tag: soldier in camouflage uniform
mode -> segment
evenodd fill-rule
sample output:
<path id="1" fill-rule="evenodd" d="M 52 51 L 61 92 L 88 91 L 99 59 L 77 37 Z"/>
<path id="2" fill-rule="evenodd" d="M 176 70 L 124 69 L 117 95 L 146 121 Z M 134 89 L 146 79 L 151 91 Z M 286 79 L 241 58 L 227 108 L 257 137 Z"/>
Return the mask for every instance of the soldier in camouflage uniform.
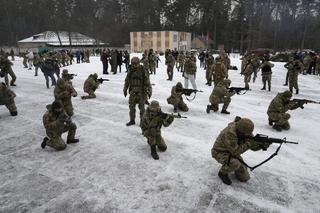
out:
<path id="1" fill-rule="evenodd" d="M 12 67 L 13 63 L 6 57 L 8 56 L 0 56 L 0 64 L 1 72 L 3 73 L 5 80 L 6 85 L 9 86 L 9 80 L 8 75 L 12 76 L 11 77 L 10 86 L 16 86 L 15 82 L 16 80 L 16 76 L 12 69 Z"/>
<path id="2" fill-rule="evenodd" d="M 254 83 L 257 77 L 257 74 L 260 67 L 260 61 L 259 57 L 253 54 L 252 57 L 253 73 L 253 83 Z"/>
<path id="3" fill-rule="evenodd" d="M 83 99 L 89 99 L 96 98 L 95 92 L 98 87 L 99 87 L 100 83 L 98 80 L 98 76 L 97 73 L 93 73 L 95 74 L 90 74 L 89 76 L 84 83 L 84 88 L 83 86 L 84 92 L 85 92 L 89 94 L 89 95 L 80 97 Z"/>
<path id="4" fill-rule="evenodd" d="M 271 86 L 272 72 L 271 68 L 274 67 L 274 64 L 270 63 L 268 59 L 264 59 L 261 65 L 262 80 L 263 84 L 263 88 L 260 89 L 262 90 L 266 90 L 266 85 L 268 81 L 268 91 L 271 91 Z"/>
<path id="5" fill-rule="evenodd" d="M 167 65 L 167 69 L 168 79 L 166 79 L 172 81 L 173 79 L 173 72 L 175 63 L 175 59 L 171 53 L 169 53 L 167 58 L 166 59 L 165 64 Z"/>
<path id="6" fill-rule="evenodd" d="M 38 76 L 38 70 L 41 66 L 43 62 L 43 59 L 39 54 L 35 53 L 34 55 L 34 59 L 33 63 L 35 68 L 35 76 Z"/>
<path id="7" fill-rule="evenodd" d="M 207 82 L 206 85 L 210 86 L 212 85 L 213 75 L 211 67 L 213 66 L 214 62 L 214 58 L 211 53 L 209 53 L 206 58 L 205 60 L 206 64 L 206 78 Z"/>
<path id="8" fill-rule="evenodd" d="M 196 64 L 197 63 L 193 61 L 196 60 L 192 55 L 192 53 L 190 57 L 188 53 L 187 55 L 184 66 L 184 76 L 185 80 L 184 85 L 187 90 L 189 85 L 189 81 L 191 82 L 193 89 L 197 89 L 197 86 L 195 81 L 197 68 Z"/>
<path id="9" fill-rule="evenodd" d="M 230 59 L 224 49 L 221 50 L 220 51 L 219 56 L 221 57 L 221 61 L 225 66 L 227 69 L 227 73 L 230 66 Z"/>
<path id="10" fill-rule="evenodd" d="M 17 110 L 14 99 L 16 96 L 16 94 L 11 90 L 7 87 L 5 83 L 1 82 L 0 85 L 0 105 L 5 105 L 9 111 L 12 116 L 16 116 L 17 114 Z"/>
<path id="11" fill-rule="evenodd" d="M 242 72 L 239 74 L 244 75 L 245 88 L 248 89 L 249 89 L 249 83 L 251 79 L 251 76 L 253 72 L 253 66 L 250 58 L 249 60 L 248 58 L 247 63 L 244 68 Z"/>
<path id="12" fill-rule="evenodd" d="M 142 54 L 142 57 L 140 61 L 143 65 L 144 69 L 144 70 L 148 72 L 148 74 L 150 74 L 149 71 L 150 69 L 148 57 L 147 58 L 146 54 Z"/>
<path id="13" fill-rule="evenodd" d="M 162 125 L 166 127 L 167 127 L 173 122 L 174 118 L 173 116 L 169 114 L 161 113 L 161 109 L 158 101 L 152 101 L 151 103 L 143 115 L 141 122 L 141 129 L 143 134 L 147 139 L 151 149 L 151 156 L 156 160 L 160 159 L 159 158 L 158 153 L 157 155 L 156 146 L 162 152 L 166 151 L 167 147 L 164 140 L 161 135 L 161 129 Z"/>
<path id="14" fill-rule="evenodd" d="M 112 71 L 114 75 L 115 74 L 117 73 L 117 54 L 115 50 L 112 50 L 111 53 L 111 57 L 110 61 L 111 67 L 111 73 Z"/>
<path id="15" fill-rule="evenodd" d="M 65 149 L 66 145 L 63 139 L 62 140 L 62 135 L 64 132 L 68 132 L 67 140 L 67 144 L 80 142 L 79 141 L 79 139 L 75 139 L 76 128 L 77 129 L 76 125 L 72 122 L 71 117 L 68 116 L 64 110 L 63 107 L 62 103 L 59 101 L 54 101 L 51 105 L 47 105 L 47 110 L 45 114 L 43 116 L 43 123 L 46 130 L 46 135 L 48 136 L 44 138 L 42 144 L 41 142 L 41 147 L 45 149 L 45 146 L 49 146 L 59 151 Z"/>
<path id="16" fill-rule="evenodd" d="M 290 91 L 286 91 L 282 93 L 278 93 L 276 97 L 272 100 L 268 108 L 267 112 L 268 116 L 269 124 L 271 126 L 278 131 L 286 130 L 290 130 L 290 125 L 288 121 L 290 118 L 290 114 L 286 112 L 289 110 L 294 110 L 300 107 L 301 107 L 297 102 L 290 100 L 292 96 L 292 94 Z"/>
<path id="17" fill-rule="evenodd" d="M 54 93 L 55 100 L 60 101 L 63 105 L 63 107 L 66 112 L 68 116 L 72 116 L 74 114 L 73 109 L 71 98 L 72 97 L 76 97 L 77 95 L 77 93 L 71 85 L 66 81 L 61 78 L 57 81 L 57 85 L 55 86 Z"/>
<path id="18" fill-rule="evenodd" d="M 28 61 L 27 54 L 28 53 L 21 53 L 21 55 L 23 58 L 23 64 L 24 68 L 28 68 L 27 61 Z"/>
<path id="19" fill-rule="evenodd" d="M 289 88 L 290 92 L 293 92 L 293 88 L 295 88 L 296 92 L 296 94 L 299 94 L 298 79 L 298 74 L 302 72 L 304 68 L 303 65 L 297 57 L 296 57 L 294 61 L 291 61 L 286 64 L 285 65 L 285 66 L 288 70 L 288 74 Z"/>
<path id="20" fill-rule="evenodd" d="M 214 88 L 210 96 L 209 100 L 211 104 L 212 105 L 207 105 L 206 113 L 210 113 L 210 110 L 213 110 L 215 112 L 219 110 L 218 104 L 224 103 L 223 104 L 223 105 L 221 113 L 225 114 L 229 114 L 231 113 L 227 111 L 227 109 L 231 101 L 231 97 L 235 94 L 235 91 L 231 92 L 229 92 L 229 89 L 228 89 L 231 83 L 231 80 L 227 79 L 224 79 L 224 80 L 218 83 Z"/>
<path id="21" fill-rule="evenodd" d="M 141 119 L 145 110 L 145 104 L 149 96 L 150 98 L 152 94 L 152 89 L 149 77 L 149 75 L 148 71 L 144 69 L 144 67 L 140 65 L 140 61 L 138 57 L 133 57 L 131 60 L 131 65 L 129 66 L 129 70 L 126 77 L 123 91 L 125 98 L 127 95 L 127 91 L 129 90 L 130 97 L 129 98 L 129 105 L 130 113 L 129 111 L 130 121 L 125 125 L 129 126 L 135 124 L 135 116 L 136 110 L 135 108 L 137 104 L 138 104 L 140 112 L 140 119 Z"/>
<path id="22" fill-rule="evenodd" d="M 214 77 L 214 85 L 216 86 L 226 78 L 228 78 L 228 74 L 227 69 L 223 63 L 222 64 L 221 59 L 219 56 L 216 58 L 216 62 L 211 66 L 211 72 L 213 73 Z"/>
<path id="23" fill-rule="evenodd" d="M 150 70 L 150 74 L 156 74 L 156 57 L 153 51 L 153 49 L 150 49 L 148 57 Z"/>
<path id="24" fill-rule="evenodd" d="M 178 63 L 177 64 L 177 69 L 178 73 L 179 71 L 183 72 L 184 68 L 184 66 L 185 58 L 186 58 L 184 53 L 185 52 L 181 51 L 180 52 L 177 59 Z"/>
<path id="25" fill-rule="evenodd" d="M 173 85 L 171 92 L 171 96 L 168 98 L 167 99 L 168 104 L 170 104 L 174 106 L 174 112 L 177 112 L 177 110 L 180 110 L 185 112 L 189 110 L 189 109 L 185 103 L 184 102 L 182 97 L 183 93 L 183 87 L 181 82 L 178 82 L 174 87 Z"/>
<path id="26" fill-rule="evenodd" d="M 247 182 L 250 178 L 250 176 L 246 166 L 241 163 L 242 159 L 241 155 L 245 152 L 250 149 L 254 151 L 257 151 L 261 149 L 265 150 L 269 147 L 270 143 L 259 143 L 247 137 L 253 136 L 254 124 L 250 119 L 246 118 L 241 118 L 237 117 L 235 121 L 228 124 L 228 126 L 221 131 L 216 140 L 211 151 L 212 157 L 218 162 L 223 165 L 219 171 L 218 176 L 222 180 L 224 184 L 231 185 L 232 183 L 228 175 L 233 172 L 235 173 L 235 177 L 241 182 Z"/>

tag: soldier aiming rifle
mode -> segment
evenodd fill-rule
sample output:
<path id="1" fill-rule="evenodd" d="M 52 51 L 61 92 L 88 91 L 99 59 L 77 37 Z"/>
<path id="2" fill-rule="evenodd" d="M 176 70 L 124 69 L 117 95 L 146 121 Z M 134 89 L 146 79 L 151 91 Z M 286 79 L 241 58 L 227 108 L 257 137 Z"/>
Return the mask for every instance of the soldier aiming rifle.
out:
<path id="1" fill-rule="evenodd" d="M 189 102 L 195 99 L 197 92 L 202 92 L 200 93 L 204 92 L 201 90 L 193 89 L 189 89 L 181 88 L 183 89 L 178 89 L 178 92 L 180 92 L 186 96 L 190 96 L 193 92 L 194 93 L 194 97 L 191 99 L 190 99 L 186 97 L 186 98 Z"/>

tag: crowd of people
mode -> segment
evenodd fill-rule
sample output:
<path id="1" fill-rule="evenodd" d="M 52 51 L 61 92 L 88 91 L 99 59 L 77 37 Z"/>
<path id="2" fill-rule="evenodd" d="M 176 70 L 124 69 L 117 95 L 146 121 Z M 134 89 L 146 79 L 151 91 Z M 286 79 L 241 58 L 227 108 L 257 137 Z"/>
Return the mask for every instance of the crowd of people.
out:
<path id="1" fill-rule="evenodd" d="M 163 153 L 168 148 L 161 134 L 162 126 L 168 127 L 177 118 L 181 118 L 181 114 L 162 113 L 160 103 L 154 100 L 149 104 L 148 100 L 152 97 L 152 85 L 150 81 L 150 73 L 155 75 L 160 59 L 159 54 L 151 49 L 144 52 L 142 58 L 132 57 L 130 62 L 130 53 L 126 51 L 104 49 L 94 52 L 99 55 L 103 66 L 103 74 L 108 74 L 109 63 L 113 74 L 121 71 L 122 63 L 125 63 L 127 75 L 124 82 L 123 93 L 124 97 L 129 96 L 129 121 L 126 126 L 136 125 L 136 104 L 140 111 L 140 125 L 142 133 L 147 139 L 153 159 L 159 160 L 157 149 Z M 72 98 L 78 95 L 72 84 L 72 76 L 65 68 L 60 78 L 60 68 L 71 65 L 73 61 L 73 55 L 70 51 L 60 50 L 62 51 L 49 52 L 38 54 L 29 51 L 22 55 L 25 68 L 31 69 L 35 66 L 35 76 L 39 67 L 44 74 L 47 88 L 49 88 L 49 76 L 55 89 L 53 95 L 55 101 L 47 106 L 47 110 L 43 117 L 43 124 L 46 130 L 46 135 L 41 144 L 42 148 L 49 146 L 57 150 L 64 150 L 67 144 L 80 142 L 75 136 L 77 127 L 72 120 L 73 113 Z M 250 119 L 238 117 L 221 131 L 215 142 L 211 151 L 213 158 L 222 165 L 218 175 L 223 182 L 228 185 L 232 183 L 229 177 L 230 172 L 235 172 L 238 181 L 247 182 L 250 177 L 246 167 L 240 155 L 250 149 L 255 151 L 268 148 L 271 143 L 261 143 L 256 141 L 251 137 L 255 126 Z M 221 114 L 231 114 L 227 110 L 233 95 L 238 94 L 238 90 L 231 90 L 232 81 L 229 77 L 228 71 L 231 67 L 231 60 L 225 51 L 221 50 L 218 56 L 214 57 L 210 51 L 199 53 L 198 58 L 202 68 L 206 70 L 206 85 L 213 87 L 209 100 L 210 104 L 206 106 L 206 113 L 219 111 L 219 104 L 223 104 Z M 306 69 L 305 59 L 301 59 L 298 54 L 293 54 L 291 60 L 284 65 L 288 70 L 289 90 L 278 94 L 270 103 L 267 112 L 269 125 L 276 131 L 290 130 L 289 120 L 291 115 L 286 112 L 303 106 L 303 102 L 291 100 L 294 87 L 299 94 L 298 81 L 298 75 L 306 70 L 313 72 L 313 66 L 320 75 L 318 60 L 310 61 L 308 69 Z M 175 68 L 185 78 L 184 87 L 180 81 L 172 87 L 171 94 L 166 101 L 174 107 L 174 112 L 182 111 L 186 113 L 189 109 L 183 99 L 183 95 L 188 96 L 193 92 L 198 92 L 196 83 L 197 61 L 195 52 L 188 52 L 172 50 L 166 50 L 165 55 L 165 62 L 169 81 L 173 80 Z M 242 57 L 242 62 L 240 74 L 244 76 L 244 87 L 239 90 L 250 90 L 249 81 L 255 82 L 258 73 L 261 69 L 263 85 L 261 89 L 271 91 L 272 69 L 274 65 L 270 62 L 268 56 L 259 57 L 253 54 L 247 54 Z M 1 77 L 5 77 L 5 83 L 0 83 L 0 103 L 8 108 L 12 116 L 17 116 L 17 109 L 14 102 L 15 94 L 9 87 L 15 85 L 16 78 L 12 69 L 12 62 L 8 59 L 8 55 L 2 55 L 0 59 Z M 105 79 L 98 79 L 98 74 L 94 73 L 89 75 L 84 84 L 84 90 L 88 95 L 80 97 L 84 100 L 96 98 L 95 91 Z M 77 63 L 84 62 L 90 63 L 90 50 L 76 52 Z M 68 132 L 67 141 L 62 140 L 63 132 Z M 188 89 L 190 81 L 193 89 Z M 8 75 L 12 78 L 9 84 Z"/>

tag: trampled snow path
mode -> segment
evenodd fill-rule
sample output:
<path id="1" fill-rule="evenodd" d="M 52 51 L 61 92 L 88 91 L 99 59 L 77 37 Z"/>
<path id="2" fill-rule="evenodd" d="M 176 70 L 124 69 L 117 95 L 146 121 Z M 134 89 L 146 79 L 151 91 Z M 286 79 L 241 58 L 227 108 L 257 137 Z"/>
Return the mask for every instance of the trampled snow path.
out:
<path id="1" fill-rule="evenodd" d="M 125 124 L 128 120 L 128 98 L 124 98 L 122 90 L 125 76 L 125 72 L 115 75 L 102 76 L 110 78 L 110 82 L 105 82 L 96 93 L 97 99 L 82 101 L 79 96 L 83 95 L 82 85 L 88 74 L 95 72 L 102 74 L 102 67 L 98 57 L 91 57 L 91 64 L 77 64 L 67 67 L 70 73 L 78 74 L 73 83 L 79 94 L 78 98 L 73 98 L 75 113 L 73 120 L 78 126 L 77 135 L 80 139 L 80 144 L 69 145 L 63 152 L 57 152 L 49 147 L 43 150 L 40 145 L 45 133 L 42 123 L 42 116 L 46 109 L 45 106 L 53 101 L 53 88 L 46 89 L 42 73 L 36 78 L 34 72 L 22 68 L 21 59 L 15 60 L 13 68 L 17 76 L 17 87 L 13 88 L 17 95 L 16 102 L 19 115 L 12 118 L 4 106 L 0 106 L 0 212 L 155 212 L 308 212 L 320 212 L 320 172 L 319 141 L 320 105 L 307 104 L 304 110 L 298 109 L 291 112 L 291 130 L 279 133 L 268 127 L 266 111 L 269 103 L 278 91 L 284 91 L 285 70 L 282 63 L 275 63 L 272 92 L 261 91 L 261 75 L 256 83 L 250 85 L 252 90 L 241 96 L 234 96 L 229 108 L 231 115 L 216 113 L 206 114 L 205 110 L 212 88 L 205 85 L 205 71 L 198 67 L 197 86 L 205 93 L 198 93 L 196 99 L 188 104 L 190 111 L 184 114 L 189 119 L 176 119 L 170 127 L 163 129 L 163 134 L 169 149 L 164 153 L 160 153 L 160 161 L 151 159 L 149 147 L 138 125 L 126 128 Z M 288 140 L 299 141 L 299 145 L 283 145 L 278 156 L 251 173 L 251 179 L 246 183 L 240 183 L 232 176 L 233 186 L 224 186 L 217 176 L 220 165 L 211 158 L 210 150 L 217 135 L 237 115 L 251 118 L 255 124 L 255 133 L 263 133 L 277 138 L 287 137 Z M 151 80 L 154 85 L 152 98 L 160 101 L 163 111 L 172 112 L 173 108 L 166 103 L 166 98 L 170 95 L 171 87 L 178 81 L 183 81 L 182 75 L 175 70 L 173 82 L 166 81 L 166 70 L 163 57 L 156 76 L 151 75 Z M 320 100 L 319 90 L 320 82 L 319 76 L 299 76 L 301 94 L 295 97 Z M 277 145 L 272 145 L 267 152 L 246 152 L 243 158 L 252 165 L 262 161 L 275 151 Z M 238 71 L 229 70 L 229 74 L 232 81 L 232 86 L 244 86 L 243 80 Z M 231 56 L 232 64 L 240 67 L 240 59 L 236 56 Z"/>

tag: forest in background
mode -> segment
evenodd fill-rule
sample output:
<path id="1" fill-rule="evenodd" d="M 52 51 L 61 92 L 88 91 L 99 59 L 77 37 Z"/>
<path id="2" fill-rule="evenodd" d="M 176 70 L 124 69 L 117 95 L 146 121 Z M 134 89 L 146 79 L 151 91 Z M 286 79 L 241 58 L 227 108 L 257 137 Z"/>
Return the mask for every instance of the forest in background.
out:
<path id="1" fill-rule="evenodd" d="M 270 48 L 275 50 L 292 49 L 320 49 L 320 0 L 188 0 L 0 0 L 0 45 L 16 45 L 17 41 L 47 30 L 79 32 L 110 44 L 110 46 L 122 46 L 130 42 L 129 31 L 150 31 L 169 30 L 190 32 L 194 35 L 204 35 L 213 40 L 215 49 L 222 44 L 228 49 L 245 50 L 255 48 Z"/>

